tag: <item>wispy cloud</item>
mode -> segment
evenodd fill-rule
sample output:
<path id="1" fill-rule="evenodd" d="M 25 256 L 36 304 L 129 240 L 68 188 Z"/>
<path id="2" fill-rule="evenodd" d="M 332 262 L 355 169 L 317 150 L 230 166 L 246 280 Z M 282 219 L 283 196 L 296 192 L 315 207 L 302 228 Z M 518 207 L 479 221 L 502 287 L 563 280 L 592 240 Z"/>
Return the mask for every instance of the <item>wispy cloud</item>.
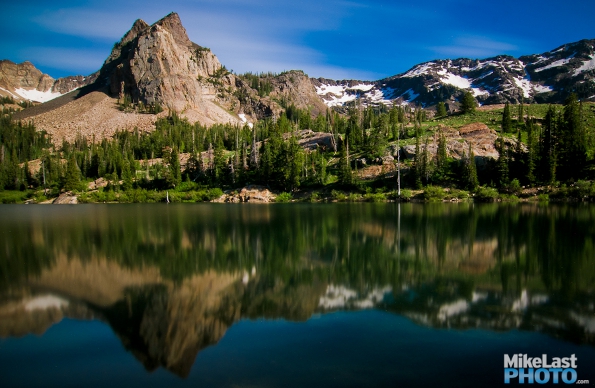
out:
<path id="1" fill-rule="evenodd" d="M 325 68 L 325 55 L 307 46 L 303 40 L 304 35 L 312 31 L 320 31 L 337 29 L 342 16 L 358 5 L 333 1 L 323 2 L 311 0 L 296 3 L 268 0 L 257 2 L 242 0 L 230 0 L 222 1 L 202 0 L 199 8 L 195 2 L 172 0 L 166 4 L 149 1 L 145 3 L 146 7 L 139 8 L 136 2 L 123 0 L 119 6 L 119 12 L 99 6 L 92 8 L 66 7 L 36 15 L 32 20 L 41 27 L 57 33 L 94 40 L 115 42 L 128 30 L 136 18 L 141 18 L 150 24 L 174 10 L 179 14 L 191 40 L 201 45 L 210 47 L 226 66 L 239 72 L 248 71 L 280 71 L 307 65 L 314 69 Z M 59 59 L 45 59 L 45 62 L 64 63 L 70 63 Z M 94 68 L 101 65 L 103 59 L 98 60 Z M 91 61 L 95 57 L 84 60 Z"/>
<path id="2" fill-rule="evenodd" d="M 116 13 L 107 11 L 73 8 L 75 9 L 61 9 L 56 11 L 43 13 L 32 18 L 32 21 L 51 31 L 63 34 L 81 37 L 116 40 L 123 35 L 131 26 L 130 16 L 128 14 Z"/>
<path id="3" fill-rule="evenodd" d="M 505 42 L 496 41 L 485 37 L 457 37 L 450 45 L 436 46 L 430 47 L 435 53 L 441 56 L 453 58 L 457 57 L 482 58 L 502 54 L 504 54 L 518 50 L 518 46 Z"/>
<path id="4" fill-rule="evenodd" d="M 98 70 L 107 56 L 107 53 L 99 49 L 95 50 L 91 49 L 79 49 L 56 47 L 30 47 L 22 49 L 20 55 L 29 59 L 36 66 L 68 70 L 73 71 L 72 75 L 77 74 L 87 75 Z"/>

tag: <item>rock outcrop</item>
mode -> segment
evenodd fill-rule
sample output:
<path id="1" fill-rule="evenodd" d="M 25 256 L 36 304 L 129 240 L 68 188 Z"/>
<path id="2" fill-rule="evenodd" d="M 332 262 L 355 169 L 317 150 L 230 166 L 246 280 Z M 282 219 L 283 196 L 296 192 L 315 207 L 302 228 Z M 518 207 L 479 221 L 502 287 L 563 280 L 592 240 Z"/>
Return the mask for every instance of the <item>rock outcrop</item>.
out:
<path id="1" fill-rule="evenodd" d="M 468 155 L 469 145 L 470 144 L 479 168 L 481 168 L 488 159 L 499 159 L 499 154 L 495 147 L 495 143 L 498 136 L 495 131 L 491 129 L 482 123 L 472 123 L 462 127 L 457 130 L 442 125 L 435 133 L 428 143 L 428 152 L 432 158 L 436 155 L 438 147 L 438 138 L 440 133 L 444 134 L 446 141 L 447 155 L 455 159 L 460 159 Z M 407 158 L 411 159 L 415 157 L 415 145 L 408 145 L 401 148 L 402 158 Z M 423 152 L 425 145 L 421 144 L 419 149 Z"/>
<path id="2" fill-rule="evenodd" d="M 71 192 L 66 192 L 61 194 L 51 203 L 60 205 L 69 204 L 78 204 L 78 199 L 76 195 L 75 195 Z"/>
<path id="3" fill-rule="evenodd" d="M 212 201 L 216 203 L 268 203 L 275 202 L 276 196 L 270 190 L 263 186 L 257 185 L 248 185 L 240 190 L 239 192 L 235 191 L 230 191 L 224 194 L 220 197 Z"/>

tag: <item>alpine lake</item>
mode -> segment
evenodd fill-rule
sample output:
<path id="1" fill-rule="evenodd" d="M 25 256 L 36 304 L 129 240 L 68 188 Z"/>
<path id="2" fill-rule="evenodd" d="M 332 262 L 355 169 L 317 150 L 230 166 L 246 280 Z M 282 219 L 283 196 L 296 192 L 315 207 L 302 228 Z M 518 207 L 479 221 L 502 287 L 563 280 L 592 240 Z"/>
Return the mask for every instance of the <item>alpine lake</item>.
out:
<path id="1" fill-rule="evenodd" d="M 345 203 L 252 205 L 202 204 L 74 205 L 0 205 L 0 387 L 464 387 L 505 386 L 505 358 L 520 355 L 547 359 L 575 357 L 577 382 L 595 383 L 595 205 L 583 204 L 480 204 Z M 519 378 L 513 378 L 509 385 L 519 385 Z"/>

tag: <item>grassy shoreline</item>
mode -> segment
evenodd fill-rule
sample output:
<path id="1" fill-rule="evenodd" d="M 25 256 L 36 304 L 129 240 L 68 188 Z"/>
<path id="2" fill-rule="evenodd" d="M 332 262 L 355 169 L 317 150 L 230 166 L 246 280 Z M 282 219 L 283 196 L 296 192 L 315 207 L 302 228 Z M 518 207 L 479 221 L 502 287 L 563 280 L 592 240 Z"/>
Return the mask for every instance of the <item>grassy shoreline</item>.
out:
<path id="1" fill-rule="evenodd" d="M 571 185 L 543 186 L 528 188 L 520 188 L 515 191 L 500 192 L 494 188 L 481 186 L 474 192 L 452 188 L 436 186 L 428 186 L 420 190 L 402 189 L 400 195 L 393 189 L 364 187 L 354 188 L 328 187 L 297 190 L 291 193 L 271 190 L 271 202 L 288 203 L 374 202 L 506 202 L 510 203 L 521 202 L 595 202 L 595 181 L 578 181 Z M 224 190 L 220 188 L 183 188 L 168 190 L 155 190 L 140 188 L 127 190 L 99 189 L 90 191 L 52 192 L 45 196 L 42 190 L 12 191 L 0 191 L 0 204 L 50 204 L 60 195 L 76 196 L 78 203 L 189 203 L 212 202 L 218 199 L 234 196 L 243 188 Z"/>

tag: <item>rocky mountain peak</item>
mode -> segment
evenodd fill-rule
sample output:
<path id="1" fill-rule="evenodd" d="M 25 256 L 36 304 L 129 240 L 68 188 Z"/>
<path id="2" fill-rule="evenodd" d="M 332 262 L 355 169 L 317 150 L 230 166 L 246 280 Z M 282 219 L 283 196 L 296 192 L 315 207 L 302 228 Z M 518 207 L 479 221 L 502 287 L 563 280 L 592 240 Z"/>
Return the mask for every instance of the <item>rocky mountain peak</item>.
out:
<path id="1" fill-rule="evenodd" d="M 146 22 L 141 19 L 137 19 L 133 24 L 132 28 L 126 33 L 119 43 L 120 45 L 124 45 L 129 42 L 136 38 L 142 31 L 149 27 L 149 26 Z"/>
<path id="2" fill-rule="evenodd" d="M 153 26 L 160 26 L 172 34 L 177 44 L 182 46 L 191 47 L 192 43 L 188 37 L 186 30 L 183 26 L 180 18 L 178 14 L 173 12 L 156 22 Z"/>

